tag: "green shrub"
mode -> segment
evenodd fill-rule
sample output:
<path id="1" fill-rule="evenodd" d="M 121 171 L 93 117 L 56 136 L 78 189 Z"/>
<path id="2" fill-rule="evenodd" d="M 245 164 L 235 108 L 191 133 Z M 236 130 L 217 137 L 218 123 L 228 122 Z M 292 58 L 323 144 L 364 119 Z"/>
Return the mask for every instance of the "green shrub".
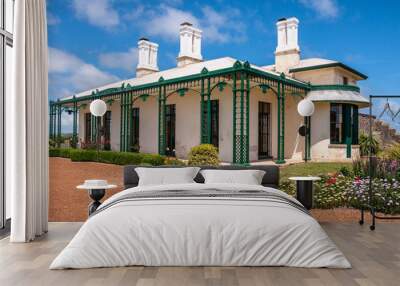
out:
<path id="1" fill-rule="evenodd" d="M 184 166 L 188 165 L 183 161 L 175 158 L 167 157 L 169 158 L 166 158 L 164 163 L 165 165 L 174 166 Z"/>
<path id="2" fill-rule="evenodd" d="M 59 155 L 59 157 L 68 158 L 70 158 L 70 151 L 73 149 L 67 148 L 60 148 Z"/>
<path id="3" fill-rule="evenodd" d="M 294 181 L 284 180 L 280 182 L 279 186 L 279 190 L 280 190 L 292 196 L 296 196 L 296 187 Z"/>
<path id="4" fill-rule="evenodd" d="M 165 157 L 157 154 L 144 154 L 144 156 L 141 162 L 141 164 L 149 164 L 153 166 L 157 166 L 164 165 L 165 159 Z"/>
<path id="5" fill-rule="evenodd" d="M 400 160 L 396 160 L 384 158 L 376 157 L 372 157 L 371 160 L 371 173 L 372 177 L 384 179 L 396 179 L 400 180 Z M 353 168 L 354 176 L 364 178 L 369 177 L 369 159 L 365 158 L 360 158 L 360 159 L 353 161 Z"/>
<path id="6" fill-rule="evenodd" d="M 210 144 L 202 144 L 192 148 L 188 156 L 188 165 L 197 166 L 218 166 L 219 164 L 218 149 L 214 146 Z"/>
<path id="7" fill-rule="evenodd" d="M 50 157 L 60 157 L 71 158 L 71 161 L 78 162 L 97 162 L 113 164 L 122 165 L 144 165 L 155 166 L 164 165 L 165 157 L 157 154 L 147 154 L 126 152 L 106 151 L 99 151 L 98 154 L 96 150 L 72 149 L 50 149 L 49 151 Z"/>
<path id="8" fill-rule="evenodd" d="M 70 151 L 73 149 L 67 148 L 50 148 L 49 151 L 49 157 L 55 157 L 70 158 Z"/>
<path id="9" fill-rule="evenodd" d="M 383 152 L 383 157 L 384 157 L 391 160 L 400 160 L 400 143 L 397 143 L 390 146 L 385 150 Z"/>
<path id="10" fill-rule="evenodd" d="M 346 166 L 342 166 L 339 171 L 339 174 L 340 172 L 343 176 L 348 177 L 352 176 L 352 171 L 348 168 Z"/>
<path id="11" fill-rule="evenodd" d="M 120 165 L 138 165 L 142 162 L 144 155 L 145 154 L 135 153 L 124 152 L 106 151 L 100 151 L 99 154 L 99 161 L 104 163 L 108 163 Z"/>
<path id="12" fill-rule="evenodd" d="M 380 147 L 379 136 L 375 133 L 372 134 L 372 138 L 370 138 L 368 134 L 367 134 L 363 132 L 359 135 L 360 155 L 363 156 L 367 156 L 369 155 L 370 147 L 371 145 L 371 149 L 372 155 L 375 155 L 379 153 L 380 149 Z"/>
<path id="13" fill-rule="evenodd" d="M 52 148 L 56 148 L 57 142 L 55 140 L 51 139 L 49 139 L 49 147 Z"/>
<path id="14" fill-rule="evenodd" d="M 49 157 L 60 157 L 60 149 L 58 148 L 50 148 L 49 151 Z"/>
<path id="15" fill-rule="evenodd" d="M 70 152 L 70 157 L 71 161 L 76 162 L 85 162 L 96 161 L 97 157 L 96 151 L 90 150 L 72 149 Z"/>

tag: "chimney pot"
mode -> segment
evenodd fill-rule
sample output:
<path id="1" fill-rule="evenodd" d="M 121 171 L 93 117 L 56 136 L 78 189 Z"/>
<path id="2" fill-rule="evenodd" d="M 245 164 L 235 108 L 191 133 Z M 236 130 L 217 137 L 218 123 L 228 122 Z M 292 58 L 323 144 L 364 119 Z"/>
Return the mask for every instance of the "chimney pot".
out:
<path id="1" fill-rule="evenodd" d="M 180 50 L 179 54 L 177 58 L 177 62 L 178 68 L 190 64 L 200 62 L 202 61 L 201 49 L 201 45 L 202 31 L 199 29 L 195 28 L 192 24 L 188 22 L 183 22 L 180 27 Z"/>
<path id="2" fill-rule="evenodd" d="M 138 40 L 138 62 L 136 70 L 136 76 L 139 77 L 155 72 L 158 72 L 159 70 L 157 63 L 158 44 L 149 41 L 149 39 L 143 37 Z"/>
<path id="3" fill-rule="evenodd" d="M 298 27 L 299 21 L 296 17 L 292 17 L 287 19 L 285 18 L 278 19 L 276 24 L 277 28 L 277 46 L 275 52 L 275 70 L 278 72 L 288 74 L 288 70 L 292 67 L 296 65 L 300 62 L 300 49 L 298 43 Z"/>
<path id="4" fill-rule="evenodd" d="M 182 25 L 180 26 L 194 26 L 189 22 L 184 22 L 180 24 Z"/>

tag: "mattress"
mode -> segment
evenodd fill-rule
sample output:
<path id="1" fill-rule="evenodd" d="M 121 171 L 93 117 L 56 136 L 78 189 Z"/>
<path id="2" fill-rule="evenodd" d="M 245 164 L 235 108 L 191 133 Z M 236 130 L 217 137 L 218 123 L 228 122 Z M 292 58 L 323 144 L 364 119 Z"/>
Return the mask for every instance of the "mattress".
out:
<path id="1" fill-rule="evenodd" d="M 260 186 L 232 184 L 200 184 L 195 183 L 157 186 L 146 186 L 131 188 L 114 195 L 105 201 L 99 208 L 83 225 L 75 236 L 50 265 L 50 269 L 113 267 L 141 265 L 148 266 L 276 266 L 350 268 L 350 263 L 317 222 L 297 200 L 276 189 Z"/>

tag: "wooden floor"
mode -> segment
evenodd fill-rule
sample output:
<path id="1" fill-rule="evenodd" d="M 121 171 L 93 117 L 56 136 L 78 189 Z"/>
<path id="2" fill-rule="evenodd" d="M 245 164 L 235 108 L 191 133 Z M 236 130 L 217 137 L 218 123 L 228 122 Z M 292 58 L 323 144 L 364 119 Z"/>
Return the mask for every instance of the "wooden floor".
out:
<path id="1" fill-rule="evenodd" d="M 32 243 L 26 244 L 10 244 L 7 238 L 0 241 L 0 286 L 35 285 L 66 285 L 70 286 L 81 285 L 133 285 L 142 286 L 165 285 L 169 286 L 190 285 L 253 285 L 257 286 L 266 285 L 380 285 L 388 286 L 393 285 L 400 285 L 400 224 L 396 223 L 391 224 L 387 223 L 378 224 L 376 232 L 369 231 L 368 226 L 360 226 L 356 223 L 350 224 L 339 223 L 333 224 L 323 224 L 324 228 L 351 262 L 354 268 L 348 270 L 330 269 L 308 269 L 277 267 L 135 267 L 80 270 L 48 270 L 48 266 L 54 258 L 58 254 L 80 227 L 81 223 L 50 223 L 50 231 L 46 236 Z"/>

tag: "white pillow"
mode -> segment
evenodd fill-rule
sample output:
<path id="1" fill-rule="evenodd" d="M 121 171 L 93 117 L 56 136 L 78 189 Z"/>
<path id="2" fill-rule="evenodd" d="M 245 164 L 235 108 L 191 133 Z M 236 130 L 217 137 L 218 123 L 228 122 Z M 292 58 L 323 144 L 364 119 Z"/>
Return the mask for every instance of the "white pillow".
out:
<path id="1" fill-rule="evenodd" d="M 217 183 L 243 184 L 252 185 L 261 185 L 264 174 L 265 176 L 265 171 L 259 170 L 217 170 L 212 169 L 208 170 L 203 170 L 200 172 L 204 178 L 206 184 Z"/>
<path id="2" fill-rule="evenodd" d="M 201 168 L 196 167 L 174 168 L 154 168 L 138 167 L 134 169 L 138 175 L 139 179 L 138 186 L 160 185 L 173 184 L 177 184 L 194 183 L 194 179 Z"/>

